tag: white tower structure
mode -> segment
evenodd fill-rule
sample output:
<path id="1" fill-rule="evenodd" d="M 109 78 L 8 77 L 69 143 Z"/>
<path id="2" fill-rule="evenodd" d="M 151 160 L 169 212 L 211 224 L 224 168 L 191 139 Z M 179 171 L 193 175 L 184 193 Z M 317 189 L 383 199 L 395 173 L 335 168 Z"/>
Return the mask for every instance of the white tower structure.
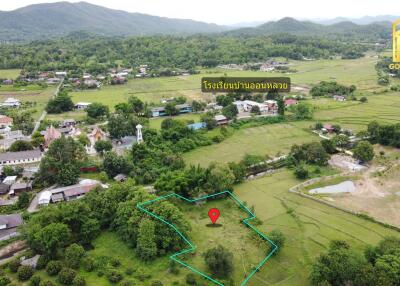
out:
<path id="1" fill-rule="evenodd" d="M 136 130 L 137 143 L 139 144 L 143 142 L 142 129 L 143 126 L 140 124 L 139 123 L 136 127 L 137 131 Z"/>

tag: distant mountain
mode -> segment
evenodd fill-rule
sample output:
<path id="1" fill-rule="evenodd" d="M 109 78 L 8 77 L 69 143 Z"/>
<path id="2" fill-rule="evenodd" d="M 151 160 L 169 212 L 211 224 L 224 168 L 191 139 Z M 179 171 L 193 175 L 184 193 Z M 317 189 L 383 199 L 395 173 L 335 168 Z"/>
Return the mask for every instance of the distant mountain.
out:
<path id="1" fill-rule="evenodd" d="M 226 32 L 226 34 L 233 35 L 241 35 L 245 36 L 283 34 L 288 34 L 310 36 L 350 37 L 358 37 L 361 39 L 370 40 L 389 39 L 391 34 L 391 22 L 378 22 L 366 25 L 358 25 L 349 21 L 341 22 L 329 25 L 324 25 L 308 21 L 301 21 L 291 18 L 286 17 L 276 21 L 272 21 L 253 28 L 242 28 Z"/>
<path id="2" fill-rule="evenodd" d="M 348 18 L 340 17 L 332 19 L 324 20 L 312 20 L 312 21 L 317 23 L 326 25 L 330 25 L 346 21 L 349 21 L 359 25 L 366 25 L 378 22 L 392 22 L 395 20 L 400 19 L 400 16 L 388 15 L 383 15 L 379 16 L 366 16 L 359 18 Z"/>
<path id="3" fill-rule="evenodd" d="M 166 34 L 178 34 L 211 33 L 224 31 L 228 29 L 227 27 L 190 20 L 166 18 L 137 13 L 131 13 L 123 11 L 110 9 L 85 2 L 74 3 L 64 2 L 59 2 L 55 3 L 51 3 L 31 5 L 11 11 L 0 11 L 0 40 L 4 41 L 41 39 L 67 35 L 72 32 L 83 31 L 108 36 L 143 35 Z"/>

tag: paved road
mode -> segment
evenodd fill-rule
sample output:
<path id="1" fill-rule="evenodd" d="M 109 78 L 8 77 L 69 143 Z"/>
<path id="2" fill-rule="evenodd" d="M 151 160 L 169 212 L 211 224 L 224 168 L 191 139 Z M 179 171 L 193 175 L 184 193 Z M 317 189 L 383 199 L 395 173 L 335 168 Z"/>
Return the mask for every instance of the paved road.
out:
<path id="1" fill-rule="evenodd" d="M 31 213 L 38 211 L 38 201 L 41 194 L 42 193 L 45 191 L 47 191 L 51 190 L 55 188 L 55 185 L 52 186 L 47 188 L 46 188 L 36 194 L 34 198 L 32 200 L 28 208 L 27 209 L 28 212 Z"/>
<path id="2" fill-rule="evenodd" d="M 44 109 L 41 115 L 38 120 L 39 121 L 36 121 L 34 128 L 32 132 L 32 134 L 36 132 L 40 126 L 41 120 L 42 122 L 47 114 L 47 113 Z M 54 93 L 53 98 L 57 96 L 64 81 L 64 78 L 62 78 L 62 79 L 58 86 L 57 87 L 56 91 Z"/>

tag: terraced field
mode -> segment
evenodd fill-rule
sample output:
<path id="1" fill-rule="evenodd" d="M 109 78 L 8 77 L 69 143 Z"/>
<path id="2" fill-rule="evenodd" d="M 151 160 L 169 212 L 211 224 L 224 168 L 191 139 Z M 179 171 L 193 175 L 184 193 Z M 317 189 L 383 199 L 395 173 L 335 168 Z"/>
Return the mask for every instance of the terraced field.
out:
<path id="1" fill-rule="evenodd" d="M 190 164 L 205 166 L 214 161 L 225 163 L 235 161 L 240 161 L 246 153 L 249 154 L 274 156 L 279 152 L 287 152 L 293 144 L 301 144 L 315 140 L 319 140 L 317 136 L 294 125 L 285 123 L 286 124 L 280 124 L 266 125 L 258 127 L 241 129 L 234 132 L 234 134 L 221 143 L 209 146 L 199 148 L 184 155 L 185 161 Z"/>
<path id="2" fill-rule="evenodd" d="M 400 122 L 400 92 L 392 92 L 387 94 L 377 95 L 372 95 L 368 96 L 368 102 L 363 104 L 349 102 L 343 104 L 338 102 L 339 106 L 335 108 L 330 108 L 324 107 L 323 109 L 315 111 L 315 119 L 324 122 L 338 123 L 354 130 L 365 130 L 366 125 L 373 120 L 376 120 L 382 123 L 391 123 Z"/>

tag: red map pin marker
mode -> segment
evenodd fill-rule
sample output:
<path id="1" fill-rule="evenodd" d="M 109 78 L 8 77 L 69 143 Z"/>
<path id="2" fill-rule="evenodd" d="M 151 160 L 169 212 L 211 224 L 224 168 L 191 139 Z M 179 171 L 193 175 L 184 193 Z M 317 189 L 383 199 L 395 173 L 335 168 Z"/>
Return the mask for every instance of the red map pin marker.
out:
<path id="1" fill-rule="evenodd" d="M 220 215 L 220 211 L 216 208 L 211 208 L 208 213 L 208 215 L 210 218 L 213 224 L 215 224 L 218 219 Z"/>

